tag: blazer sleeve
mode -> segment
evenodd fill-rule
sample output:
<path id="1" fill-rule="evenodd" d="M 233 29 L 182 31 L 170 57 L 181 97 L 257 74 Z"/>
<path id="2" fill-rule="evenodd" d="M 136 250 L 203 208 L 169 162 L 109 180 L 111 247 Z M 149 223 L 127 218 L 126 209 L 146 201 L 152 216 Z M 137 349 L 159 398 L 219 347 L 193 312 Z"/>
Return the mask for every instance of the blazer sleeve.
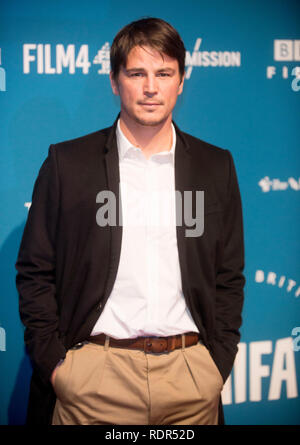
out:
<path id="1" fill-rule="evenodd" d="M 223 245 L 222 256 L 219 262 L 216 280 L 216 327 L 212 347 L 212 353 L 225 382 L 231 371 L 238 348 L 240 337 L 239 329 L 242 322 L 242 310 L 244 298 L 244 291 L 245 279 L 243 274 L 244 264 L 244 239 L 243 230 L 242 207 L 238 182 L 233 160 L 230 152 L 226 150 L 228 158 L 228 184 L 225 201 L 223 215 Z"/>
<path id="2" fill-rule="evenodd" d="M 59 317 L 56 296 L 56 271 L 55 267 L 56 255 L 56 231 L 59 213 L 59 201 L 60 187 L 55 148 L 50 146 L 48 156 L 40 170 L 33 189 L 32 201 L 22 239 L 16 264 L 17 273 L 16 283 L 19 294 L 19 302 L 20 316 L 25 327 L 24 340 L 34 368 L 36 368 L 44 382 L 48 382 L 53 369 L 59 361 L 65 357 L 66 351 L 58 336 L 58 325 Z"/>

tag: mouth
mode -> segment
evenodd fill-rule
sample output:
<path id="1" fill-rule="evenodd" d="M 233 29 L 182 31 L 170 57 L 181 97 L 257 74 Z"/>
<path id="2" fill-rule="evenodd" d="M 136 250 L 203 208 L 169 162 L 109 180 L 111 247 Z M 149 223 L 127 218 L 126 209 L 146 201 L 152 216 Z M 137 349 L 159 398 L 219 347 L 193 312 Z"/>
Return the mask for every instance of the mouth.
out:
<path id="1" fill-rule="evenodd" d="M 157 103 L 155 102 L 151 103 L 147 102 L 140 102 L 139 104 L 143 106 L 149 107 L 153 107 L 162 105 L 161 103 Z"/>

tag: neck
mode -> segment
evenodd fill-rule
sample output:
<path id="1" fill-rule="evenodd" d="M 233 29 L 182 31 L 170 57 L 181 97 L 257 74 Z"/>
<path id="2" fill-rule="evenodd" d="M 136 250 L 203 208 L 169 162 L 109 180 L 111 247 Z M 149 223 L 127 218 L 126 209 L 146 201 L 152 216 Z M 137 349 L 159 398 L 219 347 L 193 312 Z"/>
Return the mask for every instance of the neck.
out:
<path id="1" fill-rule="evenodd" d="M 141 149 L 147 159 L 152 155 L 160 152 L 170 150 L 172 146 L 172 129 L 171 125 L 172 119 L 171 115 L 166 121 L 154 126 L 144 125 L 127 118 L 121 111 L 120 120 L 120 127 L 123 133 L 130 142 L 135 146 Z"/>

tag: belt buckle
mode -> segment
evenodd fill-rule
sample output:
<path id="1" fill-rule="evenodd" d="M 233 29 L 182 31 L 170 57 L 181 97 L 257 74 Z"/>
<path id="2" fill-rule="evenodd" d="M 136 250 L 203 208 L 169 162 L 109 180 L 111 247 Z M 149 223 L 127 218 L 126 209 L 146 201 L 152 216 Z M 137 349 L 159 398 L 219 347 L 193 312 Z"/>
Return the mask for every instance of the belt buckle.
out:
<path id="1" fill-rule="evenodd" d="M 150 353 L 150 352 L 155 353 L 161 353 L 167 351 L 168 351 L 168 340 L 170 339 L 160 338 L 156 338 L 146 337 L 144 340 L 144 351 Z"/>

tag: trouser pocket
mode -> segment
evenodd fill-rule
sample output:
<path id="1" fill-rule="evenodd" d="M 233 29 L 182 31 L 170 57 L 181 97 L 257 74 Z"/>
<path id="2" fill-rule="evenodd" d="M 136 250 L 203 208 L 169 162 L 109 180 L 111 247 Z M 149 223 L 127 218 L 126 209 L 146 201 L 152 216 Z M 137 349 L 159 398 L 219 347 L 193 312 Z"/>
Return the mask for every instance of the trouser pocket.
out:
<path id="1" fill-rule="evenodd" d="M 54 382 L 54 389 L 58 399 L 64 403 L 73 403 L 77 400 L 84 398 L 85 394 L 89 392 L 89 388 L 94 385 L 97 387 L 100 383 L 101 378 L 106 358 L 106 353 L 101 346 L 91 343 L 85 343 L 82 347 L 68 350 L 65 360 L 58 368 Z"/>
<path id="2" fill-rule="evenodd" d="M 185 349 L 184 354 L 188 364 L 191 374 L 200 397 L 207 398 L 219 396 L 223 387 L 223 379 L 216 365 L 207 348 L 203 344 L 199 343 L 196 345 Z"/>

